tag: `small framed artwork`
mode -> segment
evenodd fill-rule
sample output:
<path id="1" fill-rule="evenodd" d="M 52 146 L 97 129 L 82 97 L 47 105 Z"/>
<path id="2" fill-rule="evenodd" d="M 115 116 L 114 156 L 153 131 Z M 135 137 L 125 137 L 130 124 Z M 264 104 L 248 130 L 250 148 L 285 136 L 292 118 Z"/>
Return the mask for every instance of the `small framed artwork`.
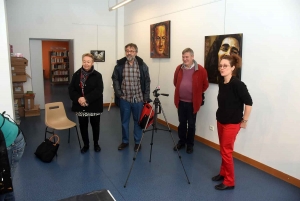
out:
<path id="1" fill-rule="evenodd" d="M 105 62 L 105 51 L 103 50 L 91 50 L 90 52 L 94 57 L 94 62 Z"/>
<path id="2" fill-rule="evenodd" d="M 170 21 L 166 21 L 162 22 L 150 25 L 150 58 L 170 58 Z"/>

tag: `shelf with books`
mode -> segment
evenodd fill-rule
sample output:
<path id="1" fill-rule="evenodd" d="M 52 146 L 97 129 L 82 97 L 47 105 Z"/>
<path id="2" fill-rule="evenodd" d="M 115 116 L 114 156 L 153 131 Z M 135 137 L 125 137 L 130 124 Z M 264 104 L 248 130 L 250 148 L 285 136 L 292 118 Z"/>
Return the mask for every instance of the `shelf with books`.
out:
<path id="1" fill-rule="evenodd" d="M 69 79 L 68 81 L 68 77 L 62 76 L 53 76 L 51 81 L 53 82 L 51 83 L 68 83 Z"/>
<path id="2" fill-rule="evenodd" d="M 70 73 L 66 70 L 53 70 L 52 73 L 53 76 L 59 76 L 57 75 L 61 76 L 65 76 L 69 74 Z"/>
<path id="3" fill-rule="evenodd" d="M 66 85 L 69 81 L 69 57 L 68 59 L 69 52 L 67 51 L 50 51 L 50 57 L 51 79 L 50 79 L 52 83 L 66 83 Z"/>

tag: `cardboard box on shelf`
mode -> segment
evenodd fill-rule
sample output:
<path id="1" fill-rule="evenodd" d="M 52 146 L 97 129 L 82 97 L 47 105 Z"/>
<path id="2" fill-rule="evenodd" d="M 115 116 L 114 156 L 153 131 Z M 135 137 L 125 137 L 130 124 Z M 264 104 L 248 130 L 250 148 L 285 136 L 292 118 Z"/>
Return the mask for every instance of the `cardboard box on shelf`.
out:
<path id="1" fill-rule="evenodd" d="M 35 95 L 34 94 L 30 94 L 26 93 L 27 94 L 24 94 L 25 110 L 29 110 L 33 109 L 35 105 L 34 104 L 34 99 Z"/>
<path id="2" fill-rule="evenodd" d="M 14 94 L 19 93 L 24 94 L 23 85 L 23 83 L 13 83 L 13 92 Z"/>
<path id="3" fill-rule="evenodd" d="M 11 66 L 12 73 L 21 73 L 26 74 L 26 66 L 24 65 L 20 66 L 14 65 L 16 66 Z"/>
<path id="4" fill-rule="evenodd" d="M 28 64 L 28 60 L 26 58 L 22 57 L 11 57 L 11 66 L 18 65 L 23 65 L 27 66 Z"/>
<path id="5" fill-rule="evenodd" d="M 25 117 L 38 116 L 40 116 L 40 110 L 39 105 L 34 105 L 33 109 L 29 110 L 26 110 L 25 108 Z"/>
<path id="6" fill-rule="evenodd" d="M 26 71 L 25 73 L 23 72 L 12 72 L 12 76 L 25 75 L 26 75 Z"/>
<path id="7" fill-rule="evenodd" d="M 25 74 L 26 75 L 22 75 L 12 74 L 12 82 L 26 82 L 27 80 L 27 75 Z"/>
<path id="8" fill-rule="evenodd" d="M 26 82 L 27 81 L 27 77 L 31 79 L 31 77 L 26 73 L 25 75 L 15 74 L 16 73 L 12 74 L 12 82 Z"/>
<path id="9" fill-rule="evenodd" d="M 14 99 L 20 99 L 24 98 L 24 94 L 14 94 Z"/>

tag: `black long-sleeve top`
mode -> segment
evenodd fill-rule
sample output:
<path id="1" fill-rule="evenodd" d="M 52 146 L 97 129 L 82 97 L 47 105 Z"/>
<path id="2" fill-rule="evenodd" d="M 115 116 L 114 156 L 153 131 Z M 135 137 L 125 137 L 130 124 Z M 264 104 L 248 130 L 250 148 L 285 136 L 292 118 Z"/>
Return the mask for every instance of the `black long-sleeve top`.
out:
<path id="1" fill-rule="evenodd" d="M 224 84 L 223 82 L 219 84 L 218 105 L 218 109 L 216 113 L 216 117 L 218 122 L 222 124 L 237 124 L 241 122 L 243 116 L 244 104 L 247 105 L 252 106 L 253 102 L 251 97 L 245 84 L 237 78 L 236 77 L 232 77 L 228 83 Z"/>
<path id="2" fill-rule="evenodd" d="M 81 75 L 81 71 L 82 67 L 76 71 L 73 76 L 68 88 L 69 92 L 70 99 L 73 101 L 72 106 L 72 111 L 77 112 L 99 113 L 103 113 L 103 83 L 102 74 L 95 70 L 89 75 L 85 83 L 84 90 L 84 96 L 87 102 L 88 102 L 88 106 L 86 107 L 81 106 L 78 102 L 78 99 L 83 96 L 82 94 L 82 90 L 80 86 Z"/>

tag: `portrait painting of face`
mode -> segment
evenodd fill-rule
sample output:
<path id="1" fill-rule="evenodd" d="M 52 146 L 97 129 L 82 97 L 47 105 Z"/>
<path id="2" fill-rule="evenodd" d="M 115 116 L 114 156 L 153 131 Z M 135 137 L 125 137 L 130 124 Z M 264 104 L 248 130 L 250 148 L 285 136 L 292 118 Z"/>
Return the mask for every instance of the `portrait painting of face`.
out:
<path id="1" fill-rule="evenodd" d="M 242 58 L 242 42 L 243 34 L 239 33 L 239 34 L 218 35 L 210 36 L 205 36 L 205 63 L 205 68 L 207 71 L 209 83 L 218 83 L 218 79 L 219 75 L 218 66 L 222 56 L 227 55 L 237 54 L 238 55 Z M 232 75 L 238 78 L 241 79 L 241 71 L 242 67 L 238 68 L 235 68 Z"/>
<path id="2" fill-rule="evenodd" d="M 90 52 L 93 56 L 94 54 L 94 61 L 97 62 L 105 62 L 105 51 L 103 50 L 91 50 Z"/>
<path id="3" fill-rule="evenodd" d="M 164 21 L 166 22 L 162 22 L 155 24 L 150 25 L 150 58 L 170 58 L 170 21 Z"/>

